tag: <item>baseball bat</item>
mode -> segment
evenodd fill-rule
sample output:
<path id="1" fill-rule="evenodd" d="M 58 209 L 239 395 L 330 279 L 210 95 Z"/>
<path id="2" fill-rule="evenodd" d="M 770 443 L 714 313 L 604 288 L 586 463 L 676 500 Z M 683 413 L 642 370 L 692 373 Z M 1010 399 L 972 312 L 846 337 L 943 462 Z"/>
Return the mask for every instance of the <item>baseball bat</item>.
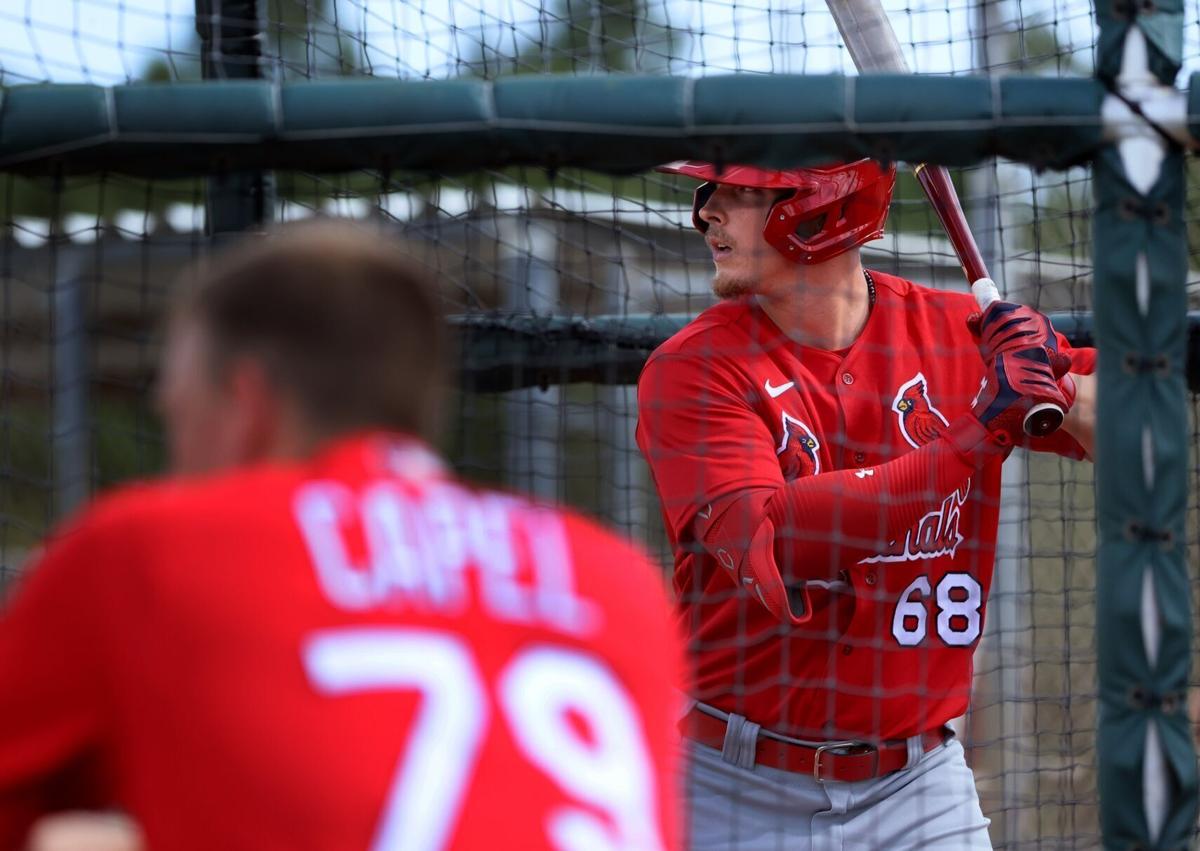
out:
<path id="1" fill-rule="evenodd" d="M 889 20 L 879 0 L 826 0 L 856 68 L 861 72 L 908 73 L 909 68 Z M 914 167 L 914 172 L 954 248 L 977 304 L 982 312 L 999 299 L 998 289 L 989 275 L 947 170 L 939 165 L 919 164 Z M 1044 436 L 1058 430 L 1064 418 L 1064 410 L 1052 403 L 1038 403 L 1027 412 L 1023 424 L 1025 432 L 1032 436 Z"/>

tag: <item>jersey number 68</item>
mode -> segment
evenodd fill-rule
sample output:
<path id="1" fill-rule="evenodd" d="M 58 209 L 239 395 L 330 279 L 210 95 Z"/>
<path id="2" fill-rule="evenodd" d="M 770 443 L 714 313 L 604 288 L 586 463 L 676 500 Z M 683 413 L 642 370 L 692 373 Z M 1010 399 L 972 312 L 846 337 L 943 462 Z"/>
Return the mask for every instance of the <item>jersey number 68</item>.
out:
<path id="1" fill-rule="evenodd" d="M 899 644 L 906 647 L 919 645 L 926 637 L 928 630 L 927 599 L 935 595 L 936 621 L 936 634 L 947 646 L 969 646 L 978 639 L 981 629 L 982 590 L 978 581 L 968 573 L 952 572 L 944 575 L 937 585 L 934 595 L 928 575 L 922 575 L 913 580 L 901 594 L 895 608 L 892 620 L 893 636 Z"/>

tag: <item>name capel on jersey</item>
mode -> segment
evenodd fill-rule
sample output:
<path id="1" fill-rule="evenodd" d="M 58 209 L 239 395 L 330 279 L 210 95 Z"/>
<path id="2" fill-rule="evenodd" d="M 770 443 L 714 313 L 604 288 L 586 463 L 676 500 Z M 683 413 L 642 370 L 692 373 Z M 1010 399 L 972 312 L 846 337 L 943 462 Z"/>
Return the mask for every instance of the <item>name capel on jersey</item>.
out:
<path id="1" fill-rule="evenodd" d="M 497 622 L 543 627 L 567 635 L 594 635 L 603 619 L 595 602 L 577 594 L 572 560 L 562 521 L 556 513 L 503 494 L 472 491 L 452 481 L 431 477 L 417 486 L 385 478 L 359 492 L 337 481 L 317 480 L 305 483 L 294 496 L 294 516 L 310 555 L 319 587 L 330 604 L 349 612 L 394 606 L 401 602 L 415 610 L 462 616 L 473 602 Z"/>

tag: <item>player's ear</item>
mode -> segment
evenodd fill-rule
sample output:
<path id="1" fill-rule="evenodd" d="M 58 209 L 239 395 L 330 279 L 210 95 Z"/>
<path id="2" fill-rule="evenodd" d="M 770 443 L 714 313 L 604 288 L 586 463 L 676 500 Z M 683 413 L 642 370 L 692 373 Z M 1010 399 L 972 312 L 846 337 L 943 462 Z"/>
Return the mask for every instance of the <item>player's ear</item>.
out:
<path id="1" fill-rule="evenodd" d="M 287 403 L 275 385 L 261 360 L 251 357 L 240 357 L 230 363 L 227 375 L 227 389 L 229 406 L 227 427 L 231 444 L 231 461 L 236 464 L 247 464 L 279 454 L 282 448 L 284 413 Z"/>

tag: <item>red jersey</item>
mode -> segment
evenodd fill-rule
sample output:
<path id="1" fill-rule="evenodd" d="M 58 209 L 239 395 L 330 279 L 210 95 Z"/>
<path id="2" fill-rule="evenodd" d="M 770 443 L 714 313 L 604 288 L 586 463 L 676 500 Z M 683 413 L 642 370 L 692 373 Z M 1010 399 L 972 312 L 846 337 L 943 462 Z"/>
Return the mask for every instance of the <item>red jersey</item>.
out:
<path id="1" fill-rule="evenodd" d="M 137 487 L 103 500 L 53 540 L 0 619 L 0 848 L 17 848 L 35 816 L 57 808 L 114 805 L 140 821 L 150 848 L 197 849 L 579 848 L 599 835 L 612 848 L 667 849 L 677 844 L 673 741 L 680 657 L 660 574 L 639 551 L 585 520 L 501 493 L 473 490 L 448 478 L 432 455 L 412 441 L 378 434 L 336 442 L 310 462 L 261 466 L 212 478 Z"/>
<path id="2" fill-rule="evenodd" d="M 829 352 L 797 345 L 782 333 L 752 299 L 729 300 L 712 307 L 654 352 L 640 377 L 638 441 L 654 476 L 675 558 L 674 580 L 683 625 L 691 635 L 695 697 L 775 731 L 807 739 L 900 739 L 935 727 L 965 711 L 971 684 L 971 657 L 982 630 L 996 542 L 1002 461 L 999 455 L 982 456 L 972 465 L 947 451 L 935 457 L 943 430 L 969 411 L 985 372 L 965 319 L 977 309 L 971 296 L 920 287 L 892 276 L 873 272 L 878 298 L 858 339 L 845 351 Z M 774 532 L 768 550 L 795 587 L 796 617 L 782 619 L 738 586 L 729 552 L 709 546 L 703 531 L 733 495 L 776 492 L 784 488 L 813 490 L 812 510 Z M 883 482 L 895 462 L 904 466 L 911 496 L 899 507 Z M 1062 431 L 1033 446 L 1083 458 L 1082 449 Z M 1059 345 L 1072 356 L 1075 373 L 1094 369 L 1094 350 L 1070 348 L 1060 335 Z M 913 466 L 924 457 L 953 459 L 937 466 Z M 744 531 L 748 540 L 763 517 L 760 510 Z"/>

